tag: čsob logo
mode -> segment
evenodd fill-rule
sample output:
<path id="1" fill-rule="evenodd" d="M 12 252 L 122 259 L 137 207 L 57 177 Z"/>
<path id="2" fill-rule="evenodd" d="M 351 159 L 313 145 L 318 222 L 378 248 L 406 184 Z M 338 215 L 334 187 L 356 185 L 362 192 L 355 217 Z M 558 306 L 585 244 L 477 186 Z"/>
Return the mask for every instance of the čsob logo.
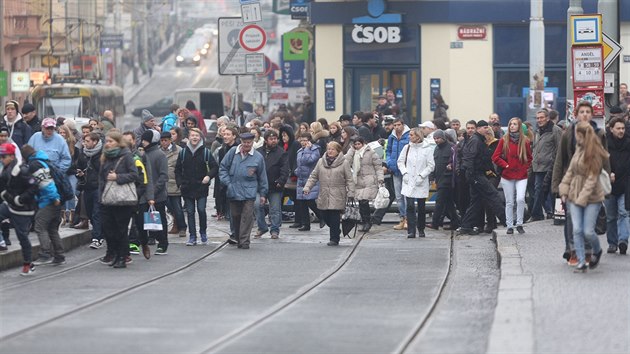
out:
<path id="1" fill-rule="evenodd" d="M 357 17 L 353 18 L 352 23 L 371 24 L 398 24 L 402 23 L 402 14 L 397 14 L 385 13 L 386 9 L 386 4 L 385 0 L 368 0 L 368 12 L 369 16 L 365 16 Z"/>

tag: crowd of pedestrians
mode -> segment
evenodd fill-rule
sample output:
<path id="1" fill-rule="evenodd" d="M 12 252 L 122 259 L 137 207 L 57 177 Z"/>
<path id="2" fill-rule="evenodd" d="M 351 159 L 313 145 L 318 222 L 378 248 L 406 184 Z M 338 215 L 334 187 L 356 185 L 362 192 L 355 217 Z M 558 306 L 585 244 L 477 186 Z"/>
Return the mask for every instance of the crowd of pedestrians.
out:
<path id="1" fill-rule="evenodd" d="M 132 262 L 131 254 L 167 256 L 170 234 L 187 237 L 186 246 L 207 245 L 209 217 L 229 223 L 229 242 L 241 249 L 251 248 L 250 235 L 279 239 L 285 214 L 281 208 L 287 200 L 294 203 L 295 221 L 288 227 L 309 233 L 313 220 L 321 228 L 329 226 L 329 246 L 338 246 L 342 233 L 342 215 L 349 205 L 358 205 L 358 232 L 371 232 L 373 225 L 380 225 L 394 201 L 399 222 L 392 227 L 408 238 L 426 237 L 426 229 L 449 229 L 468 235 L 492 232 L 504 224 L 507 234 L 526 234 L 525 222 L 554 218 L 560 208 L 566 214 L 564 259 L 580 273 L 599 264 L 603 251 L 594 232 L 604 205 L 609 253 L 627 254 L 630 163 L 629 113 L 614 113 L 601 128 L 594 123 L 591 104 L 579 103 L 572 117 L 559 123 L 556 111 L 544 109 L 537 112 L 535 125 L 512 117 L 504 130 L 496 112 L 485 119 L 463 122 L 448 117 L 448 106 L 440 95 L 435 97 L 436 110 L 433 120 L 425 120 L 416 127 L 409 127 L 404 105 L 391 95 L 380 96 L 374 111 L 342 115 L 337 122 L 314 118 L 312 108 L 292 112 L 283 105 L 268 115 L 261 105 L 252 113 L 218 117 L 217 137 L 211 145 L 205 144 L 207 132 L 202 116 L 191 101 L 184 108 L 174 104 L 169 114 L 159 121 L 146 109 L 136 130 L 123 132 L 116 128 L 111 110 L 77 130 L 72 120 L 45 118 L 40 123 L 33 106 L 25 106 L 21 114 L 17 101 L 7 102 L 0 130 L 0 175 L 2 236 L 0 250 L 10 243 L 8 225 L 12 225 L 23 251 L 22 275 L 30 275 L 37 265 L 66 263 L 59 232 L 60 225 L 91 229 L 93 250 L 107 245 L 101 262 L 120 269 Z M 133 185 L 133 201 L 104 199 L 112 186 L 120 188 Z M 370 206 L 383 186 L 389 191 L 389 206 L 373 210 Z M 41 243 L 39 254 L 33 257 L 27 235 L 32 226 Z M 209 197 L 214 197 L 215 211 L 210 217 L 206 212 Z M 63 197 L 66 184 L 56 179 L 63 179 L 71 189 L 72 198 Z M 427 220 L 429 200 L 436 201 L 432 216 Z M 173 226 L 168 230 L 167 213 L 172 216 Z"/>

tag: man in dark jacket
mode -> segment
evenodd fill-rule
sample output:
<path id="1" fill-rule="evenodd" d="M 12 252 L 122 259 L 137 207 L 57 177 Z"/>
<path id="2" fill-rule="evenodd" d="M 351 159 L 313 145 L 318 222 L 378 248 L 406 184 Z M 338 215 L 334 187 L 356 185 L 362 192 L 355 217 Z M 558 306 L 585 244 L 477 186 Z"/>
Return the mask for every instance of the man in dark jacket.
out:
<path id="1" fill-rule="evenodd" d="M 9 133 L 9 139 L 13 142 L 20 148 L 29 141 L 32 134 L 32 131 L 29 125 L 24 121 L 19 109 L 19 104 L 15 101 L 11 100 L 6 102 L 5 107 L 5 116 L 0 119 L 0 125 L 8 127 Z"/>
<path id="2" fill-rule="evenodd" d="M 470 203 L 462 220 L 461 226 L 458 230 L 458 234 L 479 234 L 479 229 L 473 226 L 481 218 L 484 211 L 484 206 L 492 208 L 496 216 L 503 216 L 501 219 L 505 218 L 503 207 L 497 190 L 490 182 L 486 176 L 486 168 L 492 161 L 488 162 L 489 157 L 487 152 L 486 137 L 489 126 L 487 122 L 482 120 L 477 123 L 476 131 L 470 139 L 468 143 L 464 145 L 462 153 L 462 170 L 468 182 L 470 191 Z"/>
<path id="3" fill-rule="evenodd" d="M 282 215 L 281 211 L 283 190 L 289 174 L 288 163 L 287 159 L 289 155 L 282 148 L 278 146 L 278 134 L 273 130 L 267 130 L 264 134 L 264 145 L 256 150 L 264 157 L 269 189 L 267 200 L 269 204 L 269 212 L 271 223 L 271 238 L 276 239 L 278 238 L 282 221 Z M 255 211 L 258 228 L 255 238 L 259 238 L 269 230 L 265 218 L 264 204 L 261 204 L 258 197 L 255 203 Z"/>
<path id="4" fill-rule="evenodd" d="M 206 206 L 210 180 L 218 175 L 218 166 L 213 157 L 209 149 L 205 147 L 202 140 L 203 136 L 201 131 L 197 128 L 192 128 L 189 132 L 189 140 L 185 148 L 183 148 L 179 154 L 175 167 L 175 173 L 176 183 L 180 190 L 183 198 L 187 213 L 188 221 L 189 239 L 186 244 L 188 246 L 193 246 L 197 244 L 196 226 L 195 219 L 195 207 L 199 215 L 199 228 L 200 240 L 199 244 L 207 244 L 207 223 Z"/>
<path id="5" fill-rule="evenodd" d="M 28 173 L 28 167 L 24 165 L 19 164 L 16 158 L 16 147 L 10 143 L 0 144 L 0 158 L 1 166 L 0 179 L 0 220 L 9 219 L 14 227 L 16 234 L 21 246 L 23 261 L 23 266 L 20 274 L 24 276 L 32 275 L 35 266 L 32 263 L 32 248 L 28 236 L 30 230 L 30 226 L 37 207 L 37 203 L 35 197 L 38 192 L 38 182 L 33 176 Z"/>
<path id="6" fill-rule="evenodd" d="M 460 220 L 456 210 L 453 198 L 453 189 L 454 185 L 453 174 L 453 154 L 454 144 L 446 141 L 445 133 L 441 130 L 438 130 L 433 133 L 433 137 L 437 145 L 434 151 L 435 169 L 434 173 L 437 187 L 437 196 L 435 210 L 433 214 L 432 223 L 426 226 L 437 230 L 443 223 L 445 212 L 447 213 L 451 222 L 450 229 L 454 230 L 459 227 Z"/>
<path id="7" fill-rule="evenodd" d="M 145 192 L 142 196 L 139 196 L 139 206 L 136 221 L 139 239 L 144 251 L 144 247 L 149 244 L 148 239 L 148 233 L 144 228 L 144 213 L 148 211 L 152 207 L 159 212 L 163 230 L 151 231 L 157 235 L 158 246 L 155 255 L 166 255 L 168 246 L 166 211 L 168 172 L 168 164 L 166 156 L 159 150 L 160 133 L 153 129 L 149 129 L 142 134 L 141 140 L 141 144 L 144 148 L 144 157 L 148 180 Z"/>
<path id="8" fill-rule="evenodd" d="M 104 241 L 102 233 L 101 218 L 100 219 L 101 209 L 99 200 L 98 189 L 99 185 L 98 176 L 101 163 L 100 159 L 102 151 L 103 144 L 98 133 L 91 132 L 83 137 L 83 146 L 77 160 L 77 168 L 76 175 L 78 180 L 77 189 L 83 192 L 84 203 L 87 215 L 92 225 L 92 241 L 89 248 L 96 249 L 101 247 Z"/>
<path id="9" fill-rule="evenodd" d="M 624 118 L 612 118 L 609 124 L 609 132 L 607 133 L 608 149 L 610 156 L 611 171 L 610 176 L 612 184 L 612 191 L 610 195 L 606 197 L 605 204 L 607 223 L 607 232 L 608 248 L 607 253 L 616 253 L 618 248 L 621 254 L 626 254 L 628 246 L 628 238 L 630 230 L 628 218 L 628 211 L 626 210 L 625 197 L 630 176 L 630 136 L 625 134 L 625 123 Z"/>
<path id="10" fill-rule="evenodd" d="M 22 109 L 22 115 L 24 120 L 30 127 L 33 134 L 41 130 L 41 123 L 37 115 L 36 109 L 34 105 L 30 103 L 26 103 Z"/>
<path id="11" fill-rule="evenodd" d="M 552 180 L 546 176 L 552 173 L 557 150 L 562 137 L 562 129 L 556 125 L 551 121 L 547 110 L 541 110 L 536 113 L 536 119 L 538 127 L 533 144 L 533 150 L 532 171 L 534 175 L 534 181 L 535 189 L 531 214 L 531 221 L 544 220 L 543 207 L 547 214 L 553 216 L 552 207 L 550 201 L 549 194 L 542 191 L 550 191 L 550 186 L 544 188 L 544 182 Z"/>

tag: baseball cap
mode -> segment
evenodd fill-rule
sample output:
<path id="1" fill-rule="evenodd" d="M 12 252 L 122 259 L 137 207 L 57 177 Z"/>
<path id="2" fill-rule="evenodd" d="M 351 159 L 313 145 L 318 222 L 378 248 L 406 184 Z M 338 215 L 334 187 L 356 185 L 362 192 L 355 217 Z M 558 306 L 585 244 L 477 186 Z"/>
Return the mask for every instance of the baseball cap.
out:
<path id="1" fill-rule="evenodd" d="M 419 127 L 424 128 L 436 129 L 435 125 L 430 121 L 426 121 L 419 125 Z"/>
<path id="2" fill-rule="evenodd" d="M 16 149 L 14 145 L 10 143 L 7 143 L 0 145 L 0 155 L 15 155 L 15 153 Z"/>
<path id="3" fill-rule="evenodd" d="M 54 118 L 45 118 L 42 122 L 41 127 L 42 125 L 42 128 L 56 127 L 56 122 Z"/>

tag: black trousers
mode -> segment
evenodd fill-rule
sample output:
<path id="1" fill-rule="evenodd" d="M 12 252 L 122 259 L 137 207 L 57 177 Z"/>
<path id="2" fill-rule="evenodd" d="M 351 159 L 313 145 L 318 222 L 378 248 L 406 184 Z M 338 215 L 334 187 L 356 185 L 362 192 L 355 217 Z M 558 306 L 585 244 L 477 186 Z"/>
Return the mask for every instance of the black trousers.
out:
<path id="1" fill-rule="evenodd" d="M 100 211 L 103 225 L 103 233 L 104 237 L 107 242 L 107 254 L 114 256 L 125 256 L 129 254 L 129 241 L 127 229 L 129 222 L 136 207 L 134 206 L 109 206 L 103 205 Z"/>
<path id="2" fill-rule="evenodd" d="M 359 209 L 362 223 L 369 223 L 371 220 L 371 212 L 368 200 L 359 200 Z"/>
<path id="3" fill-rule="evenodd" d="M 159 212 L 162 223 L 162 231 L 150 231 L 157 236 L 156 238 L 158 242 L 158 247 L 164 249 L 162 250 L 167 250 L 168 246 L 167 230 L 166 209 L 166 201 L 162 202 L 156 202 L 154 205 L 155 210 Z M 138 236 L 138 240 L 141 245 L 147 245 L 148 241 L 148 231 L 144 230 L 144 212 L 148 211 L 149 207 L 149 204 L 140 204 L 138 208 L 138 212 L 135 216 L 135 221 L 137 228 Z M 103 225 L 108 225 L 104 223 Z"/>
<path id="4" fill-rule="evenodd" d="M 329 227 L 330 231 L 330 241 L 336 242 L 340 242 L 340 236 L 341 232 L 340 228 L 341 218 L 341 210 L 320 210 L 321 216 L 326 223 Z"/>
<path id="5" fill-rule="evenodd" d="M 412 198 L 406 197 L 407 224 L 408 226 L 407 230 L 408 234 L 416 235 L 416 226 L 419 231 L 424 231 L 426 222 L 426 211 L 425 204 L 426 198 Z M 418 205 L 417 210 L 415 205 L 415 204 L 416 200 Z M 416 210 L 418 215 L 416 217 Z"/>
<path id="6" fill-rule="evenodd" d="M 434 212 L 433 211 L 432 222 L 433 226 L 436 227 L 443 226 L 443 223 L 445 215 L 448 215 L 451 222 L 451 229 L 458 228 L 461 222 L 454 203 L 453 196 L 454 189 L 450 188 L 439 188 L 437 192 L 436 204 Z"/>
<path id="7" fill-rule="evenodd" d="M 310 217 L 309 208 L 314 212 L 318 219 L 322 220 L 321 211 L 317 207 L 316 200 L 295 200 L 295 222 L 304 226 L 310 227 L 311 222 Z"/>
<path id="8" fill-rule="evenodd" d="M 462 220 L 461 228 L 470 229 L 477 225 L 478 220 L 483 219 L 484 207 L 487 206 L 492 209 L 495 216 L 504 214 L 504 208 L 497 190 L 483 174 L 476 174 L 468 178 L 468 180 L 470 191 L 470 203 Z"/>
<path id="9" fill-rule="evenodd" d="M 470 203 L 470 189 L 469 184 L 463 172 L 457 176 L 456 181 L 456 196 L 454 199 L 458 210 L 460 215 L 464 216 L 467 210 Z"/>

